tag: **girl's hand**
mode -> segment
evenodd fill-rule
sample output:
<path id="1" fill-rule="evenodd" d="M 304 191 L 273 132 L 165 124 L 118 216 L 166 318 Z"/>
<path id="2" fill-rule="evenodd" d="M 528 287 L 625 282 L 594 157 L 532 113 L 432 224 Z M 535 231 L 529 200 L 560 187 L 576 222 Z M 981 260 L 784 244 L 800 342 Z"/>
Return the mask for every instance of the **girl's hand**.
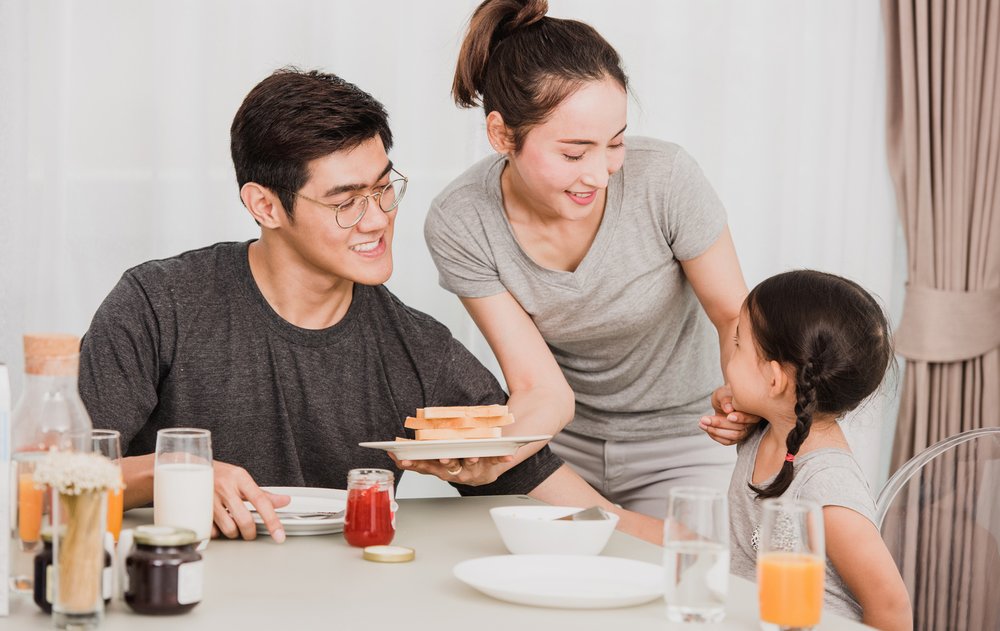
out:
<path id="1" fill-rule="evenodd" d="M 399 460 L 393 454 L 389 454 L 400 469 L 415 471 L 419 473 L 432 475 L 446 482 L 477 486 L 494 482 L 503 473 L 510 468 L 509 464 L 514 460 L 513 456 L 507 456 L 476 458 L 427 460 Z"/>
<path id="2" fill-rule="evenodd" d="M 727 384 L 720 387 L 713 392 L 711 400 L 715 415 L 702 417 L 699 422 L 699 427 L 713 439 L 723 445 L 733 445 L 743 440 L 761 419 L 757 416 L 737 411 L 733 408 L 731 387 Z"/>

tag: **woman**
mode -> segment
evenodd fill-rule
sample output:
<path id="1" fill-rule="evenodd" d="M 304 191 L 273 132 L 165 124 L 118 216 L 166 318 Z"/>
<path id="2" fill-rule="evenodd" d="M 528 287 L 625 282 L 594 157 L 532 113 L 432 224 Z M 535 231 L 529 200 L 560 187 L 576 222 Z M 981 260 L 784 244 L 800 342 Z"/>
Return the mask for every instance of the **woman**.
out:
<path id="1" fill-rule="evenodd" d="M 488 138 L 498 154 L 471 167 L 436 198 L 426 220 L 425 235 L 444 287 L 458 295 L 496 354 L 510 390 L 509 404 L 518 421 L 507 434 L 554 434 L 550 447 L 609 499 L 631 510 L 662 517 L 668 488 L 678 483 L 727 487 L 736 454 L 711 441 L 699 430 L 698 417 L 725 444 L 742 435 L 742 415 L 710 415 L 712 390 L 721 383 L 718 352 L 728 358 L 741 303 L 747 293 L 721 203 L 692 158 L 676 145 L 646 138 L 626 138 L 627 80 L 617 53 L 590 25 L 547 17 L 545 0 L 486 0 L 475 11 L 460 53 L 452 93 L 460 107 L 484 106 Z M 487 482 L 512 463 L 494 459 L 464 464 Z M 410 468 L 436 473 L 440 463 L 424 463 Z M 712 324 L 718 333 L 718 346 L 711 335 Z M 721 388 L 715 403 L 727 400 Z M 532 453 L 522 448 L 516 461 Z"/>

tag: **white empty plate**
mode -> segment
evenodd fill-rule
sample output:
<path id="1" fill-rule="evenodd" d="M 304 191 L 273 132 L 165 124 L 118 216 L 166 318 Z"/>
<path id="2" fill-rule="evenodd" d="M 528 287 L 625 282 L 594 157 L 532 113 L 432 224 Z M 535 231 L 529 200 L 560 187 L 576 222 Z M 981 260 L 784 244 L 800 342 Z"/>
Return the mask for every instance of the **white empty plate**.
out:
<path id="1" fill-rule="evenodd" d="M 306 487 L 262 487 L 262 489 L 271 493 L 291 496 L 291 502 L 286 506 L 275 509 L 287 535 L 292 536 L 329 534 L 342 532 L 344 521 L 343 515 L 335 517 L 326 516 L 310 518 L 293 517 L 284 513 L 333 512 L 342 511 L 346 509 L 347 490 Z M 255 521 L 258 534 L 268 534 L 260 516 L 249 503 L 245 502 Z"/>
<path id="2" fill-rule="evenodd" d="M 361 447 L 381 449 L 391 453 L 401 460 L 418 460 L 505 456 L 514 454 L 519 447 L 528 443 L 551 439 L 552 435 L 536 435 L 532 436 L 518 436 L 478 439 L 436 440 L 418 440 L 367 442 L 358 443 Z"/>
<path id="3" fill-rule="evenodd" d="M 615 557 L 556 555 L 504 555 L 467 560 L 456 565 L 452 571 L 459 580 L 492 597 L 513 603 L 546 607 L 587 609 L 623 607 L 641 604 L 662 597 L 664 589 L 664 572 L 660 565 Z"/>

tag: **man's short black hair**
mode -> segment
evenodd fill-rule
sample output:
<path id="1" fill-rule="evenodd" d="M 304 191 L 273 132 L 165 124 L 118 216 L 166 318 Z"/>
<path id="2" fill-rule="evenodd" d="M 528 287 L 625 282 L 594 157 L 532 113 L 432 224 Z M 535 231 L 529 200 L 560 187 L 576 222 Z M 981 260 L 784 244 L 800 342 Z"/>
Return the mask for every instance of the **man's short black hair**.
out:
<path id="1" fill-rule="evenodd" d="M 233 121 L 231 129 L 231 151 L 239 187 L 250 181 L 274 190 L 290 217 L 294 206 L 294 193 L 303 187 L 309 178 L 307 165 L 311 161 L 339 151 L 350 150 L 371 139 L 378 134 L 387 153 L 393 144 L 386 109 L 372 96 L 336 75 L 317 71 L 302 71 L 295 68 L 284 68 L 278 70 L 255 86 L 245 98 Z"/>

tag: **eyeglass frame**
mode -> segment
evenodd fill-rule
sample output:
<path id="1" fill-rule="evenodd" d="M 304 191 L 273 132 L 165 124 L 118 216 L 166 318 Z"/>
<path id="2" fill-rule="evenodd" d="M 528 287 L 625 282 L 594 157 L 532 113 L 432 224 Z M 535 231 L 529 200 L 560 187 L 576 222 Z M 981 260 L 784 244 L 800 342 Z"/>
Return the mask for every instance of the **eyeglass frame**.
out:
<path id="1" fill-rule="evenodd" d="M 379 189 L 364 195 L 356 194 L 339 204 L 328 204 L 297 192 L 286 189 L 281 189 L 291 194 L 324 207 L 334 212 L 336 224 L 343 229 L 350 229 L 357 225 L 363 218 L 369 206 L 368 197 L 374 198 L 378 208 L 387 214 L 396 210 L 403 195 L 398 195 L 395 199 L 392 207 L 388 209 L 381 208 L 381 198 L 385 191 L 400 179 L 404 182 L 403 190 L 405 194 L 408 177 L 399 172 L 394 166 L 390 166 L 390 173 L 394 173 L 400 177 L 394 179 L 390 179 L 389 183 Z M 354 221 L 345 227 L 338 219 L 343 208 L 357 198 L 361 198 L 363 205 L 358 215 Z"/>

